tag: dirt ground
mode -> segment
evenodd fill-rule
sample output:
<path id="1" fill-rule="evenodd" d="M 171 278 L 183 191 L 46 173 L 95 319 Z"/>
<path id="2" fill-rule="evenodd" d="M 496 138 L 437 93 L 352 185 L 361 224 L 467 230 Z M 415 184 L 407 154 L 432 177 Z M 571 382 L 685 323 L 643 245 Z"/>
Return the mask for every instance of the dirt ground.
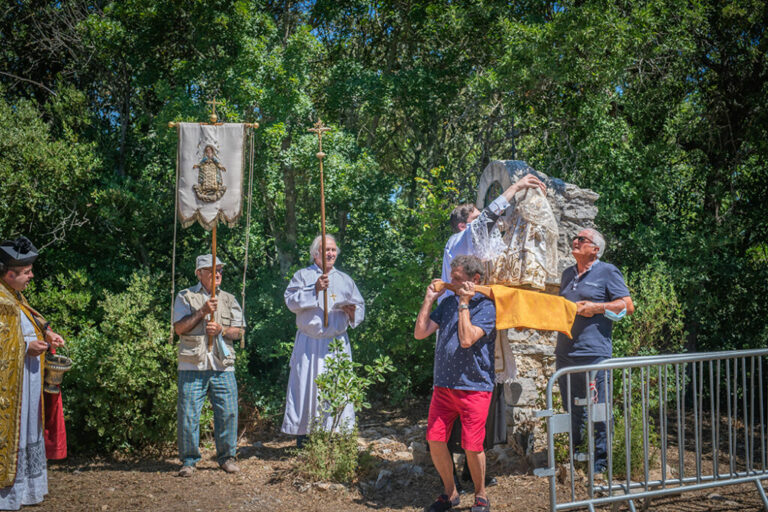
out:
<path id="1" fill-rule="evenodd" d="M 417 404 L 405 410 L 366 412 L 360 415 L 361 434 L 375 430 L 386 432 L 387 446 L 362 437 L 359 444 L 370 447 L 375 461 L 369 473 L 353 485 L 310 484 L 296 475 L 293 438 L 270 431 L 242 437 L 239 447 L 240 473 L 229 475 L 220 470 L 213 459 L 214 451 L 210 446 L 203 448 L 203 460 L 192 478 L 178 478 L 179 462 L 173 457 L 156 457 L 133 460 L 71 458 L 49 464 L 49 494 L 44 503 L 29 510 L 44 511 L 151 511 L 155 512 L 188 511 L 192 512 L 285 510 L 290 511 L 421 511 L 440 493 L 440 483 L 434 468 L 427 464 L 413 473 L 413 460 L 409 460 L 407 432 L 413 439 L 425 426 L 426 404 Z M 487 489 L 493 511 L 549 511 L 549 481 L 518 470 L 502 470 L 500 464 L 490 459 L 489 472 L 497 477 L 498 484 Z M 654 500 L 648 509 L 655 511 L 728 511 L 757 512 L 763 508 L 754 484 L 726 487 Z M 461 504 L 456 510 L 469 511 L 473 500 L 470 492 L 462 496 Z M 382 476 L 379 486 L 375 484 L 383 471 L 390 471 Z M 569 492 L 565 486 L 559 492 Z"/>

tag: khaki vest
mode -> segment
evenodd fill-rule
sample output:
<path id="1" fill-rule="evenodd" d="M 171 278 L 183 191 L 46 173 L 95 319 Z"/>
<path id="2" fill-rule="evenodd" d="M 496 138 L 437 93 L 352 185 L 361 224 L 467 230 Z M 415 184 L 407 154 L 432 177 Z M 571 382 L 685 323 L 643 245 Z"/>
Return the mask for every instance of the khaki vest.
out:
<path id="1" fill-rule="evenodd" d="M 199 364 L 204 362 L 207 351 L 208 338 L 205 334 L 206 319 L 203 319 L 188 332 L 180 336 L 179 352 L 178 357 L 180 362 Z M 219 290 L 217 294 L 218 302 L 218 307 L 214 314 L 214 320 L 225 328 L 232 326 L 233 317 L 232 310 L 235 300 L 232 294 Z M 193 311 L 200 310 L 208 298 L 202 287 L 199 292 L 194 292 L 189 289 L 180 292 L 188 301 Z M 230 364 L 222 360 L 222 356 L 218 352 L 214 341 L 213 355 L 217 362 L 225 367 L 233 364 L 235 354 L 233 342 L 223 337 L 231 355 Z"/>

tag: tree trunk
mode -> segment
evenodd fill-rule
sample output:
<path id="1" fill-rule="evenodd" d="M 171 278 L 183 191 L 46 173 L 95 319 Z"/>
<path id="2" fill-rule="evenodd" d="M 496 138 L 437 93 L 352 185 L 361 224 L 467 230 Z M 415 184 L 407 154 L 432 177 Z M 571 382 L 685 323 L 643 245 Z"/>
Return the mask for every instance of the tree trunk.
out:
<path id="1" fill-rule="evenodd" d="M 283 275 L 287 273 L 294 262 L 294 256 L 296 252 L 297 240 L 296 202 L 297 196 L 295 178 L 295 170 L 289 165 L 283 163 L 281 166 L 285 190 L 285 209 L 286 209 L 284 230 L 280 233 L 274 232 L 276 240 L 282 239 L 277 244 L 278 256 L 279 260 L 280 270 Z M 291 146 L 291 136 L 286 136 L 282 142 L 282 150 L 285 151 Z"/>
<path id="2" fill-rule="evenodd" d="M 339 244 L 343 244 L 343 243 L 348 222 L 348 214 L 349 212 L 345 209 L 341 208 L 338 213 L 338 223 L 337 221 L 338 229 L 338 233 L 337 235 Z"/>

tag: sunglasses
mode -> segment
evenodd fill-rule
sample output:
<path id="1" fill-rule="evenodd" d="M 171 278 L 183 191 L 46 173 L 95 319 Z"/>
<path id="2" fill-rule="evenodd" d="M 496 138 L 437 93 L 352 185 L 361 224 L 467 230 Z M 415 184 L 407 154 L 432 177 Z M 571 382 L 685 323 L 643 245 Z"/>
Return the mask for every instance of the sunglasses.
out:
<path id="1" fill-rule="evenodd" d="M 586 237 L 582 236 L 576 236 L 574 239 L 574 241 L 576 241 L 581 244 L 581 243 L 588 242 L 592 244 L 593 245 L 595 245 L 593 241 L 590 239 Z"/>

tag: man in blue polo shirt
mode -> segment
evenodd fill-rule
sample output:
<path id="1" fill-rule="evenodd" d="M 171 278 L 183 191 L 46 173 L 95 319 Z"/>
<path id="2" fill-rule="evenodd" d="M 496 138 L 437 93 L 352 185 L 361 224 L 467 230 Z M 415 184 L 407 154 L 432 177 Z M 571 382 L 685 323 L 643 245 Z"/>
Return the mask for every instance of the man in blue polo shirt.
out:
<path id="1" fill-rule="evenodd" d="M 485 271 L 478 257 L 462 254 L 451 261 L 451 281 L 458 293 L 441 302 L 434 311 L 430 312 L 435 301 L 445 290 L 437 291 L 434 280 L 428 288 L 414 328 L 414 338 L 421 340 L 439 330 L 434 359 L 434 388 L 428 416 L 427 437 L 433 462 L 444 485 L 444 493 L 428 508 L 429 512 L 444 512 L 459 504 L 459 495 L 454 482 L 452 460 L 447 445 L 455 419 L 459 417 L 462 427 L 461 446 L 465 450 L 470 471 L 475 487 L 475 502 L 470 512 L 489 512 L 490 505 L 485 488 L 485 457 L 483 443 L 485 436 L 485 426 L 494 386 L 494 359 L 496 311 L 493 301 L 475 291 L 474 286 L 482 280 Z"/>
<path id="2" fill-rule="evenodd" d="M 572 329 L 572 340 L 561 333 L 558 337 L 556 351 L 556 368 L 595 364 L 612 357 L 612 330 L 613 322 L 634 311 L 634 306 L 628 289 L 618 268 L 599 259 L 606 247 L 604 237 L 594 229 L 583 229 L 572 241 L 572 253 L 577 263 L 563 272 L 560 289 L 560 295 L 577 304 L 577 314 Z M 583 443 L 587 408 L 573 404 L 576 398 L 587 398 L 605 403 L 605 371 L 598 371 L 590 380 L 589 386 L 582 373 L 570 375 L 570 390 L 567 376 L 559 377 L 559 385 L 565 408 L 571 412 L 571 431 L 574 447 Z M 599 474 L 605 470 L 607 462 L 606 422 L 597 422 L 594 429 L 595 445 L 594 472 Z"/>

